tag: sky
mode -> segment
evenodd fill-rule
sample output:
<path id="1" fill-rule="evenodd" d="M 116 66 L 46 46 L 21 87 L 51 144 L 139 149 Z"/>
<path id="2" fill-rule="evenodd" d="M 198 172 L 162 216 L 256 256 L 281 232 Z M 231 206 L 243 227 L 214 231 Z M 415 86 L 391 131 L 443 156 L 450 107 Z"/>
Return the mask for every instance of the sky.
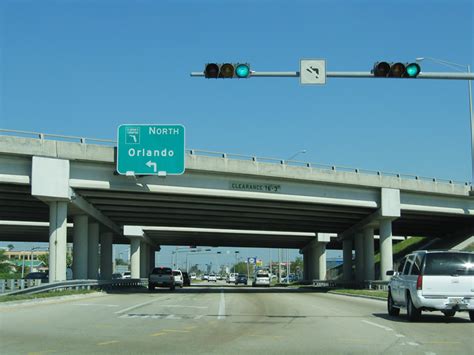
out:
<path id="1" fill-rule="evenodd" d="M 315 163 L 466 181 L 472 181 L 468 89 L 467 81 L 407 79 L 355 79 L 329 78 L 323 86 L 302 86 L 297 78 L 259 78 L 219 80 L 190 77 L 190 72 L 203 70 L 206 62 L 249 62 L 253 71 L 298 71 L 300 59 L 325 59 L 327 71 L 370 71 L 377 60 L 411 62 L 418 57 L 430 57 L 473 66 L 473 1 L 458 0 L 434 1 L 308 1 L 144 0 L 114 1 L 66 0 L 62 1 L 0 0 L 0 128 L 108 139 L 116 139 L 116 126 L 127 123 L 158 124 L 180 123 L 186 126 L 186 148 L 285 159 L 304 149 L 297 159 Z M 447 67 L 426 59 L 420 63 L 422 71 L 454 71 Z"/>

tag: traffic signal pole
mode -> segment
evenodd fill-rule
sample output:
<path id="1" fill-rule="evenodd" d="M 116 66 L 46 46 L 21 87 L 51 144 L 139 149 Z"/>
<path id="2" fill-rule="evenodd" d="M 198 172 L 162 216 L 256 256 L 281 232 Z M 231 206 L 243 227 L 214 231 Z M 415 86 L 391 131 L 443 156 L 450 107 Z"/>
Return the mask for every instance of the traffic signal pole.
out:
<path id="1" fill-rule="evenodd" d="M 474 116 L 472 104 L 472 100 L 471 81 L 474 80 L 474 74 L 470 70 L 470 66 L 468 66 L 468 72 L 420 72 L 416 76 L 416 78 L 393 78 L 396 79 L 405 79 L 409 80 L 428 79 L 457 80 L 468 80 L 469 90 L 470 127 L 471 131 L 471 167 L 472 171 L 471 180 L 471 188 L 470 195 L 474 196 Z M 373 72 L 349 72 L 340 71 L 336 72 L 325 72 L 325 77 L 338 78 L 378 78 L 388 79 L 385 77 L 375 76 Z M 247 78 L 256 77 L 285 77 L 298 78 L 302 76 L 299 71 L 264 72 L 251 71 Z M 202 72 L 191 72 L 191 77 L 205 77 L 204 71 Z"/>
<path id="2" fill-rule="evenodd" d="M 474 73 L 450 72 L 421 72 L 415 79 L 434 79 L 457 80 L 474 80 Z M 379 78 L 374 76 L 371 72 L 326 72 L 326 77 L 341 78 Z M 252 71 L 249 77 L 291 77 L 300 78 L 300 71 L 276 72 L 260 72 Z M 191 77 L 205 77 L 204 72 L 191 72 Z"/>

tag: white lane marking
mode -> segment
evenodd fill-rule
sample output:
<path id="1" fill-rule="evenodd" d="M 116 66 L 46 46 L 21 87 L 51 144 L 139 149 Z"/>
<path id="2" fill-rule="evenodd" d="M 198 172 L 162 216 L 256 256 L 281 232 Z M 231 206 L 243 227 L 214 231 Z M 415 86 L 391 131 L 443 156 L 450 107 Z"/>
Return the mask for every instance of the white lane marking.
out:
<path id="1" fill-rule="evenodd" d="M 404 338 L 405 336 L 401 334 L 396 334 L 395 336 L 400 338 Z"/>
<path id="2" fill-rule="evenodd" d="M 172 314 L 169 315 L 164 318 L 168 320 L 181 320 L 182 318 L 178 316 L 176 316 Z"/>
<path id="3" fill-rule="evenodd" d="M 89 303 L 77 303 L 72 305 L 77 306 L 95 306 L 112 307 L 119 307 L 119 305 L 109 304 L 105 304 Z"/>
<path id="4" fill-rule="evenodd" d="M 152 303 L 157 301 L 159 299 L 154 299 L 150 301 L 149 301 L 136 305 L 131 306 L 124 309 L 120 310 L 116 312 L 115 313 L 115 314 L 119 314 L 124 313 L 130 310 L 138 308 Z"/>
<path id="5" fill-rule="evenodd" d="M 221 320 L 225 318 L 225 301 L 224 292 L 222 289 L 221 294 L 220 301 L 219 303 L 218 320 Z"/>
<path id="6" fill-rule="evenodd" d="M 415 342 L 408 342 L 409 345 L 414 346 L 418 346 L 421 345 Z"/>
<path id="7" fill-rule="evenodd" d="M 193 308 L 202 309 L 206 309 L 209 307 L 205 306 L 193 306 L 177 305 L 157 305 L 157 307 L 169 307 L 186 308 Z"/>
<path id="8" fill-rule="evenodd" d="M 362 322 L 363 322 L 370 325 L 383 329 L 388 331 L 392 331 L 394 330 L 388 327 L 377 324 L 366 320 L 362 320 Z"/>

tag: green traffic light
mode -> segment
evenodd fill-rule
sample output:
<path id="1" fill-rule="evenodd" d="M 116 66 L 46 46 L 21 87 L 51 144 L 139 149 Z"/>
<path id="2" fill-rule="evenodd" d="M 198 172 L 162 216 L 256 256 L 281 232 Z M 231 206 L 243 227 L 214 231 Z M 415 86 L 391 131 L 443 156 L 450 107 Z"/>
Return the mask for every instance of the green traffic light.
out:
<path id="1" fill-rule="evenodd" d="M 416 63 L 411 63 L 406 66 L 406 74 L 407 76 L 412 78 L 417 77 L 421 70 L 420 66 Z"/>
<path id="2" fill-rule="evenodd" d="M 236 67 L 235 72 L 236 76 L 239 78 L 247 78 L 250 74 L 250 69 L 248 65 L 246 64 L 240 64 Z"/>

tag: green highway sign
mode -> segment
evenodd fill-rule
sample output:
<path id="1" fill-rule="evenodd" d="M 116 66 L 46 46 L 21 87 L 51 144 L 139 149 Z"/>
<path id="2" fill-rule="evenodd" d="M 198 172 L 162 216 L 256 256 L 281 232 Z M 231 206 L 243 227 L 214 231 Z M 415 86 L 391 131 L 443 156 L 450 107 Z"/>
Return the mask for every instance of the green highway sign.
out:
<path id="1" fill-rule="evenodd" d="M 184 159 L 185 149 L 185 129 L 183 125 L 157 125 L 135 124 L 125 124 L 118 127 L 117 140 L 117 165 L 116 169 L 119 174 L 126 175 L 176 175 L 183 174 L 185 169 Z"/>

